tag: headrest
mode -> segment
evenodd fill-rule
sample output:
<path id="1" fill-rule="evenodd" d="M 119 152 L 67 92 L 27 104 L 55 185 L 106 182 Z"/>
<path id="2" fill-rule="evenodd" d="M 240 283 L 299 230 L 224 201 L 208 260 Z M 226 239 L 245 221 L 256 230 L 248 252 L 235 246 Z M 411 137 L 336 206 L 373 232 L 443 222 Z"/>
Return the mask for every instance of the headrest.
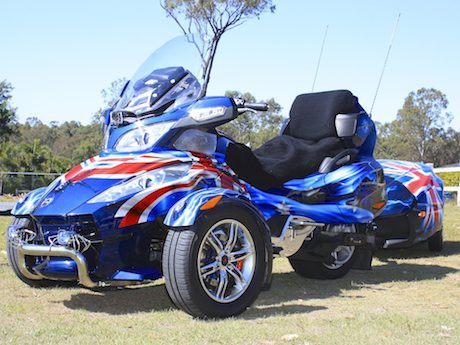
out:
<path id="1" fill-rule="evenodd" d="M 360 109 L 358 108 L 356 99 L 350 91 L 346 90 L 336 90 L 324 92 L 303 94 L 296 97 L 290 111 L 290 118 L 289 131 L 291 136 L 307 140 L 317 141 L 323 138 L 330 137 L 337 137 L 335 119 L 338 114 L 348 114 L 359 113 Z"/>

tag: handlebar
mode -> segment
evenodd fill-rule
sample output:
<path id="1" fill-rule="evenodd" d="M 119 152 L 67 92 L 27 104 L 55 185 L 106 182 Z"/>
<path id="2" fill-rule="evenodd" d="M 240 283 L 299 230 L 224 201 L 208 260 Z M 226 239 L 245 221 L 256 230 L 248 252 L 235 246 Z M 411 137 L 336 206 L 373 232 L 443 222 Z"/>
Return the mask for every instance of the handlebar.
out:
<path id="1" fill-rule="evenodd" d="M 258 111 L 268 111 L 268 104 L 264 103 L 251 103 L 245 102 L 244 105 L 244 107 L 252 109 Z"/>
<path id="2" fill-rule="evenodd" d="M 242 113 L 246 111 L 268 111 L 268 104 L 264 103 L 254 103 L 246 102 L 245 100 L 241 99 L 234 99 L 235 103 L 237 106 L 239 112 Z"/>

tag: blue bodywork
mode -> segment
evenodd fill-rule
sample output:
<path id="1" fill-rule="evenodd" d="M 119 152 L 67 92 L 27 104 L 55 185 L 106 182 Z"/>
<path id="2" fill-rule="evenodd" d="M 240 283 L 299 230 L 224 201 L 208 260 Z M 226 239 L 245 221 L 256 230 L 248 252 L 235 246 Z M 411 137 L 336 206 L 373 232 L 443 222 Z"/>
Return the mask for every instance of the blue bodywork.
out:
<path id="1" fill-rule="evenodd" d="M 442 229 L 444 200 L 444 192 L 443 181 L 433 172 L 432 168 L 424 164 L 404 161 L 380 160 L 380 163 L 384 169 L 386 184 L 386 192 L 388 196 L 388 203 L 376 222 L 379 227 L 378 235 L 384 240 L 396 240 L 395 244 L 386 247 L 406 247 L 428 239 Z"/>
<path id="2" fill-rule="evenodd" d="M 372 157 L 375 140 L 375 126 L 364 110 L 358 118 L 356 134 L 364 141 L 354 162 L 327 173 L 314 173 L 302 179 L 291 180 L 280 188 L 262 191 L 238 179 L 225 162 L 225 149 L 231 139 L 218 134 L 216 152 L 212 155 L 174 150 L 170 142 L 189 127 L 177 125 L 188 121 L 190 110 L 198 108 L 221 107 L 232 113 L 233 101 L 226 97 L 210 97 L 186 104 L 164 115 L 148 118 L 123 127 L 110 128 L 107 144 L 99 156 L 87 160 L 56 180 L 47 189 L 43 188 L 29 193 L 13 210 L 14 216 L 30 218 L 43 235 L 42 241 L 47 244 L 59 231 L 68 230 L 78 232 L 93 242 L 93 246 L 85 254 L 88 260 L 90 273 L 94 279 L 110 281 L 157 279 L 162 275 L 152 246 L 165 239 L 167 228 L 191 226 L 203 212 L 202 206 L 211 199 L 220 196 L 219 204 L 228 200 L 249 204 L 254 215 L 268 222 L 273 218 L 282 215 L 299 215 L 323 224 L 370 224 L 383 208 L 372 208 L 376 201 L 386 201 L 386 196 L 381 165 Z M 101 202 L 95 199 L 115 186 L 123 186 L 146 173 L 180 165 L 188 171 L 172 183 L 157 184 L 116 198 L 108 202 Z M 136 128 L 173 120 L 175 125 L 161 137 L 153 147 L 140 151 L 125 153 L 116 151 L 114 147 L 123 135 Z M 77 278 L 76 266 L 65 259 L 52 260 L 47 264 L 43 264 L 40 258 L 36 258 L 36 268 L 45 276 L 64 279 Z"/>

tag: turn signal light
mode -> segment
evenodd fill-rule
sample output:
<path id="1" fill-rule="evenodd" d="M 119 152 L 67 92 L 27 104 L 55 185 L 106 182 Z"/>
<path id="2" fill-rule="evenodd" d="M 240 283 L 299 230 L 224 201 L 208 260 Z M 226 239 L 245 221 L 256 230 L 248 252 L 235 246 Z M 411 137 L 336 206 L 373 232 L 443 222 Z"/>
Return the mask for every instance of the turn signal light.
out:
<path id="1" fill-rule="evenodd" d="M 220 195 L 215 197 L 214 197 L 206 202 L 206 203 L 201 206 L 200 210 L 206 210 L 214 208 L 221 199 L 222 197 L 222 195 Z"/>
<path id="2" fill-rule="evenodd" d="M 418 217 L 423 218 L 426 216 L 426 211 L 421 211 L 418 213 Z"/>
<path id="3" fill-rule="evenodd" d="M 379 209 L 383 208 L 386 204 L 386 201 L 381 201 L 379 202 L 378 202 L 372 205 L 372 208 L 375 209 Z"/>

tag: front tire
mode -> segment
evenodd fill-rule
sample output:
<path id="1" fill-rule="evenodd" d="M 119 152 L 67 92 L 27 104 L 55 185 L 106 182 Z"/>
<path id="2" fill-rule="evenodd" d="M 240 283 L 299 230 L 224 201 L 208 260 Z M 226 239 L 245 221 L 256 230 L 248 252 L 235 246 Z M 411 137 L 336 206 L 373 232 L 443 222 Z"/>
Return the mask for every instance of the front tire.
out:
<path id="1" fill-rule="evenodd" d="M 250 213 L 244 209 L 233 205 L 220 205 L 202 215 L 190 229 L 181 231 L 169 230 L 166 240 L 163 255 L 163 273 L 165 278 L 167 291 L 175 305 L 191 315 L 200 318 L 222 318 L 234 316 L 243 312 L 257 297 L 263 285 L 266 267 L 264 232 Z"/>

